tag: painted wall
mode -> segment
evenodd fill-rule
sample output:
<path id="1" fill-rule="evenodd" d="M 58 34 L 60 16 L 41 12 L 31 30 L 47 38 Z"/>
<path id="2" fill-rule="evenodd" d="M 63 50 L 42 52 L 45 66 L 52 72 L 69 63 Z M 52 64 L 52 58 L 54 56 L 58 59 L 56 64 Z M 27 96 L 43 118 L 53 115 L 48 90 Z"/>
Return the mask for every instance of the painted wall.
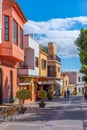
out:
<path id="1" fill-rule="evenodd" d="M 34 40 L 34 38 L 32 38 L 31 36 L 28 37 L 28 45 L 30 48 L 34 49 L 34 69 L 28 69 L 28 73 L 29 75 L 34 75 L 35 76 L 36 75 L 36 76 L 39 76 L 39 66 L 38 67 L 35 66 L 35 57 L 38 57 L 38 60 L 39 60 L 39 43 L 36 40 Z M 39 64 L 38 65 L 39 65 Z"/>
<path id="2" fill-rule="evenodd" d="M 4 38 L 4 29 L 3 27 L 2 30 L 2 41 L 3 45 L 4 46 L 0 47 L 1 50 L 3 47 L 3 51 L 0 51 L 4 53 L 2 55 L 10 56 L 14 56 L 13 57 L 11 60 L 13 59 L 14 62 L 14 59 L 13 58 L 17 59 L 19 61 L 24 61 L 24 52 L 22 48 L 21 50 L 19 43 L 20 45 L 20 34 L 19 32 L 18 34 L 18 42 L 16 46 L 13 42 L 13 20 L 14 20 L 17 22 L 18 26 L 18 33 L 19 31 L 20 30 L 20 26 L 24 31 L 24 19 L 23 21 L 21 12 L 15 4 L 14 8 L 13 5 L 16 3 L 11 4 L 13 3 L 9 3 L 12 1 L 6 2 L 8 1 L 3 1 L 2 12 L 3 12 L 2 17 L 2 26 L 4 27 L 4 17 L 5 15 L 9 16 L 9 41 L 5 41 Z M 17 10 L 14 9 L 16 8 Z"/>
<path id="3" fill-rule="evenodd" d="M 13 80 L 12 86 L 13 84 L 13 96 L 15 100 L 16 94 L 17 89 L 18 91 L 17 82 L 17 69 L 4 66 L 0 66 L 0 69 L 1 67 L 3 74 L 3 78 L 2 76 L 3 80 L 3 101 L 5 102 L 9 102 L 10 93 L 11 93 L 10 89 L 11 87 L 11 81 L 10 77 L 11 79 L 10 74 L 11 69 L 12 71 L 13 76 L 12 80 L 13 78 L 12 82 Z M 5 71 L 4 72 L 4 70 L 5 70 Z"/>
<path id="4" fill-rule="evenodd" d="M 57 48 L 56 44 L 52 42 L 48 42 L 48 55 L 57 55 Z"/>
<path id="5" fill-rule="evenodd" d="M 77 72 L 77 88 L 79 89 L 79 87 L 82 92 L 82 88 L 84 87 L 84 81 L 82 79 L 84 75 L 85 74 L 83 74 L 79 72 Z M 80 90 L 78 90 L 78 91 L 79 91 Z"/>
<path id="6" fill-rule="evenodd" d="M 57 62 L 56 62 L 55 66 L 56 64 L 56 70 L 57 78 L 61 79 L 59 78 L 61 78 L 61 64 Z M 58 67 L 59 69 L 60 71 L 58 71 Z"/>
<path id="7" fill-rule="evenodd" d="M 5 62 L 3 58 L 2 66 L 1 64 L 0 66 L 2 68 L 3 74 L 3 98 L 4 102 L 8 102 L 9 97 L 11 92 L 11 72 L 12 70 L 13 79 L 12 77 L 13 93 L 13 97 L 15 98 L 17 90 L 18 90 L 18 86 L 17 82 L 18 84 L 17 77 L 17 68 L 15 68 L 16 63 L 24 60 L 24 50 L 19 47 L 19 45 L 20 41 L 18 40 L 18 46 L 14 44 L 13 43 L 13 20 L 15 19 L 18 24 L 18 30 L 21 26 L 22 30 L 24 28 L 24 24 L 25 20 L 23 20 L 23 16 L 22 16 L 21 12 L 16 4 L 15 4 L 13 9 L 13 6 L 12 4 L 14 1 L 13 2 L 12 1 L 9 0 L 9 2 L 6 0 L 3 0 L 2 13 L 3 11 L 2 22 L 2 27 L 3 25 L 2 32 L 2 45 L 0 45 L 0 56 L 2 52 L 4 59 L 5 57 Z M 4 15 L 10 16 L 9 17 L 9 41 L 4 41 Z M 19 32 L 18 34 L 18 39 L 21 39 L 19 37 Z M 9 58 L 7 57 L 9 54 Z M 15 10 L 14 8 L 16 8 Z"/>
<path id="8" fill-rule="evenodd" d="M 66 90 L 67 90 L 67 89 L 69 86 L 69 79 L 68 75 L 64 74 L 62 74 L 62 79 L 63 89 Z"/>
<path id="9" fill-rule="evenodd" d="M 75 84 L 76 86 L 77 82 L 76 79 L 77 81 L 77 76 L 75 71 L 70 71 L 72 72 L 63 72 L 69 76 L 69 84 Z"/>
<path id="10" fill-rule="evenodd" d="M 40 71 L 40 76 L 44 76 L 47 77 L 47 54 L 42 51 L 40 51 L 40 56 L 39 61 L 40 65 L 39 63 Z M 42 59 L 45 60 L 46 60 L 46 69 L 43 69 L 42 66 Z"/>
<path id="11" fill-rule="evenodd" d="M 83 91 L 82 90 L 82 89 L 84 86 L 84 82 L 82 81 L 82 77 L 85 75 L 81 73 L 76 71 L 71 71 L 73 72 L 63 72 L 69 76 L 69 84 L 74 84 L 77 89 L 77 92 Z M 80 77 L 80 81 L 78 80 Z M 80 91 L 79 90 L 80 88 Z"/>

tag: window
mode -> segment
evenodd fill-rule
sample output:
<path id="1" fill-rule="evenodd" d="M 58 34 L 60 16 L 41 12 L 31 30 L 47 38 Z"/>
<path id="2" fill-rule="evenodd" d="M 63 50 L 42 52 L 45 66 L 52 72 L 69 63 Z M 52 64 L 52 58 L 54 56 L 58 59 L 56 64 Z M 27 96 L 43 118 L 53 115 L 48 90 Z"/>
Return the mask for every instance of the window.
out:
<path id="1" fill-rule="evenodd" d="M 51 77 L 55 77 L 56 75 L 56 66 L 48 66 L 48 76 Z"/>
<path id="2" fill-rule="evenodd" d="M 13 43 L 17 45 L 18 43 L 18 25 L 14 19 L 13 24 Z"/>
<path id="3" fill-rule="evenodd" d="M 42 59 L 42 68 L 45 69 L 46 69 L 46 60 Z"/>
<path id="4" fill-rule="evenodd" d="M 78 82 L 80 82 L 80 77 L 78 77 Z"/>
<path id="5" fill-rule="evenodd" d="M 60 67 L 58 67 L 58 72 L 60 72 Z"/>
<path id="6" fill-rule="evenodd" d="M 29 47 L 25 49 L 25 54 L 27 58 L 26 59 L 26 64 L 27 64 L 29 69 L 33 69 L 34 71 L 35 63 L 34 51 L 35 50 Z"/>
<path id="7" fill-rule="evenodd" d="M 66 81 L 66 87 L 67 85 L 67 79 Z"/>
<path id="8" fill-rule="evenodd" d="M 38 57 L 35 57 L 35 66 L 38 67 Z"/>
<path id="9" fill-rule="evenodd" d="M 5 41 L 9 41 L 9 16 L 5 16 L 4 19 L 4 39 Z"/>
<path id="10" fill-rule="evenodd" d="M 23 31 L 20 27 L 20 48 L 24 49 L 23 48 Z"/>

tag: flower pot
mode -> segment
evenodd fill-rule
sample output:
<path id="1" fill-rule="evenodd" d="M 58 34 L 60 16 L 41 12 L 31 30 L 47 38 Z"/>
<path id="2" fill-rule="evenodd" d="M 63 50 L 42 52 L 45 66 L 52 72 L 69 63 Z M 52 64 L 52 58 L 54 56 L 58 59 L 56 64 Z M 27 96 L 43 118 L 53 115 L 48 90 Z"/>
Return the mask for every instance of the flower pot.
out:
<path id="1" fill-rule="evenodd" d="M 27 108 L 26 107 L 22 107 L 19 111 L 19 114 L 24 114 L 26 112 Z"/>
<path id="2" fill-rule="evenodd" d="M 45 106 L 45 103 L 41 103 L 43 102 L 39 103 L 39 107 L 42 108 L 46 107 Z"/>
<path id="3" fill-rule="evenodd" d="M 52 100 L 52 97 L 48 97 L 48 100 Z"/>

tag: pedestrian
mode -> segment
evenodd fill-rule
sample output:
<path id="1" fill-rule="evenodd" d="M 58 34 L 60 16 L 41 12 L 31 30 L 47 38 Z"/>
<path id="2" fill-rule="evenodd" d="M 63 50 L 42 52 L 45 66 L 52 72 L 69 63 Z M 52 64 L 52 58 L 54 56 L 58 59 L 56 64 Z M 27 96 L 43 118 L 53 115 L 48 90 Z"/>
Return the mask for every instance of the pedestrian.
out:
<path id="1" fill-rule="evenodd" d="M 70 92 L 68 88 L 67 90 L 67 98 L 69 98 L 70 94 Z"/>
<path id="2" fill-rule="evenodd" d="M 66 91 L 64 89 L 64 96 L 66 99 Z"/>

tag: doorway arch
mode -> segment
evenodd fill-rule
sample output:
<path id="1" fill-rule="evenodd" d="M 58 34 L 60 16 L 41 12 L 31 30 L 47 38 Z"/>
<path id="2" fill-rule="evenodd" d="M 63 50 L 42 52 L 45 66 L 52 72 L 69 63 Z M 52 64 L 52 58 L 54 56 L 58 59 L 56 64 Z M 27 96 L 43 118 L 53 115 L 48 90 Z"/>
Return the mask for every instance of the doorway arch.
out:
<path id="1" fill-rule="evenodd" d="M 13 99 L 13 72 L 14 71 L 10 70 L 10 93 L 11 91 L 10 95 L 10 99 Z"/>
<path id="2" fill-rule="evenodd" d="M 4 103 L 3 102 L 3 72 L 1 67 L 0 69 L 0 104 Z"/>

